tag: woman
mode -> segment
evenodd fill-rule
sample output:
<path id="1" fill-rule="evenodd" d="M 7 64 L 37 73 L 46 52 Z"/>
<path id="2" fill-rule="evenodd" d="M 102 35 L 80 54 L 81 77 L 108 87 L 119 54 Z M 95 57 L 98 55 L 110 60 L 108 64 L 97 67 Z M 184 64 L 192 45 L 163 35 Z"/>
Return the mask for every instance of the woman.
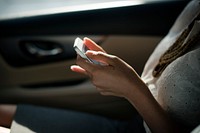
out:
<path id="1" fill-rule="evenodd" d="M 90 58 L 106 64 L 107 65 L 98 65 L 92 64 L 79 57 L 77 59 L 77 65 L 70 66 L 72 71 L 84 74 L 89 76 L 99 92 L 103 95 L 111 95 L 125 98 L 134 106 L 142 118 L 145 122 L 143 128 L 143 124 L 140 117 L 134 118 L 130 121 L 120 121 L 82 113 L 68 111 L 64 112 L 59 110 L 49 109 L 31 106 L 23 105 L 18 106 L 15 116 L 15 121 L 20 122 L 34 131 L 43 132 L 52 132 L 56 131 L 61 132 L 108 132 L 112 133 L 121 132 L 145 132 L 144 127 L 147 133 L 148 131 L 157 133 L 164 132 L 168 133 L 177 132 L 189 132 L 200 123 L 200 81 L 200 42 L 199 38 L 200 24 L 199 18 L 200 8 L 200 0 L 195 0 L 190 2 L 178 18 L 166 37 L 162 40 L 153 53 L 146 64 L 144 71 L 141 77 L 134 71 L 134 69 L 125 62 L 116 56 L 107 54 L 103 49 L 90 39 L 84 37 L 84 43 L 90 50 L 85 53 Z M 15 132 L 15 124 L 12 125 L 11 131 Z M 48 122 L 50 121 L 56 121 L 56 124 Z M 47 115 L 38 116 L 38 113 Z M 56 118 L 50 118 L 46 116 L 53 116 Z M 31 122 L 28 120 L 34 117 Z M 47 129 L 48 125 L 52 128 Z M 19 117 L 23 114 L 23 118 Z"/>

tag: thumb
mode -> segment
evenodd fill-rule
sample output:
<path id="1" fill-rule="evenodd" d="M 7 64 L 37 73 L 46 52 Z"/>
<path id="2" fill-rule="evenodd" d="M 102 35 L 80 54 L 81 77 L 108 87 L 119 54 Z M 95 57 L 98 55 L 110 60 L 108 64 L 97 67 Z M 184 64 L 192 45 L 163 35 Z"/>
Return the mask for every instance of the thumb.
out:
<path id="1" fill-rule="evenodd" d="M 114 65 L 115 61 L 114 63 L 114 58 L 115 60 L 116 56 L 110 55 L 106 53 L 99 51 L 95 51 L 89 50 L 86 52 L 86 56 L 92 59 L 100 62 L 105 63 L 109 65 Z"/>

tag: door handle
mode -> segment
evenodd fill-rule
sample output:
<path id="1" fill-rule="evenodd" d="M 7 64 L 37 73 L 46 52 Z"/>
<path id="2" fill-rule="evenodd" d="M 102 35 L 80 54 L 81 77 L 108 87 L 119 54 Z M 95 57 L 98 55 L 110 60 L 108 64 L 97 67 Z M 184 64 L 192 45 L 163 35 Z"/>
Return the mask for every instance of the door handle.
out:
<path id="1" fill-rule="evenodd" d="M 33 56 L 40 57 L 44 57 L 55 56 L 60 54 L 63 53 L 64 49 L 63 50 L 62 46 L 57 43 L 52 42 L 40 41 L 29 41 L 31 42 L 26 42 L 24 46 L 25 46 L 25 48 L 28 53 L 29 54 Z"/>

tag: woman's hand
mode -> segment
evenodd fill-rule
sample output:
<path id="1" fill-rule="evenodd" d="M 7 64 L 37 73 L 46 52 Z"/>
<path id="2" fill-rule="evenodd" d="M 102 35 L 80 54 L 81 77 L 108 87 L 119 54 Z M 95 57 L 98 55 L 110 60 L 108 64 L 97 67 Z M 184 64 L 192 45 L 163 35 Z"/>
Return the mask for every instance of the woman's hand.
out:
<path id="1" fill-rule="evenodd" d="M 91 79 L 92 83 L 96 86 L 97 90 L 103 95 L 111 95 L 115 96 L 124 97 L 126 98 L 134 88 L 138 88 L 138 85 L 142 83 L 140 78 L 136 73 L 132 67 L 119 58 L 115 56 L 107 54 L 102 48 L 88 38 L 85 38 L 84 41 L 85 45 L 90 49 L 86 53 L 87 56 L 92 59 L 100 62 L 106 65 L 97 65 L 90 63 L 78 56 L 77 59 L 77 65 L 72 66 L 71 69 L 76 72 L 81 73 L 88 75 Z"/>

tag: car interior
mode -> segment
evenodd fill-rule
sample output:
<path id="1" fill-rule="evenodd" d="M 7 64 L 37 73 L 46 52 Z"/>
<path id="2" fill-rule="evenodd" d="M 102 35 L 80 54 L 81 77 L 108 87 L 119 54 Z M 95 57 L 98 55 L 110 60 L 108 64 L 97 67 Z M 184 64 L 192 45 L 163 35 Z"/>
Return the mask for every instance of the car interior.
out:
<path id="1" fill-rule="evenodd" d="M 91 83 L 87 76 L 72 72 L 69 67 L 73 64 L 76 64 L 76 59 L 77 55 L 73 48 L 74 41 L 77 37 L 82 38 L 86 37 L 90 38 L 105 49 L 110 54 L 116 55 L 128 63 L 141 75 L 145 63 L 156 46 L 167 33 L 177 17 L 188 2 L 188 0 L 117 0 L 103 0 L 99 1 L 95 0 L 87 0 L 83 1 L 79 0 L 72 1 L 58 0 L 46 1 L 48 0 L 34 1 L 21 0 L 17 1 L 11 0 L 2 0 L 0 3 L 0 92 L 0 104 L 31 104 L 41 106 L 87 112 L 114 118 L 119 119 L 129 119 L 131 115 L 134 115 L 135 110 L 129 102 L 122 98 L 110 96 L 102 96 Z"/>

